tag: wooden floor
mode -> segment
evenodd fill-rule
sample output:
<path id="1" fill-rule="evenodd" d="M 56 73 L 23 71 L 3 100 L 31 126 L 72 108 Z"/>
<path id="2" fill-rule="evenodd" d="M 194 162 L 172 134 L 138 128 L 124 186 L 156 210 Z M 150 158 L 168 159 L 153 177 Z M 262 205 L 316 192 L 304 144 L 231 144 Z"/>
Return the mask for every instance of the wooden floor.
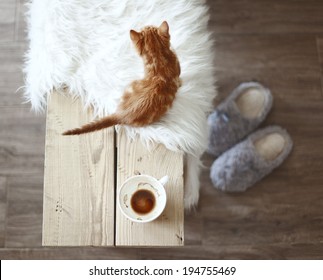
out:
<path id="1" fill-rule="evenodd" d="M 185 217 L 186 247 L 177 249 L 51 248 L 41 248 L 42 196 L 44 152 L 45 117 L 33 115 L 28 104 L 22 104 L 21 96 L 14 92 L 24 83 L 21 71 L 22 55 L 26 47 L 23 16 L 23 0 L 1 0 L 0 6 L 0 259 L 14 258 L 33 259 L 37 258 L 82 259 L 153 259 L 158 258 L 187 259 L 323 259 L 323 106 L 322 83 L 323 49 L 323 0 L 208 0 L 211 10 L 210 28 L 214 31 L 216 39 L 216 59 L 219 96 L 217 103 L 242 81 L 258 80 L 270 88 L 274 96 L 274 107 L 265 125 L 277 124 L 286 128 L 293 138 L 295 147 L 290 157 L 281 167 L 247 192 L 240 194 L 225 194 L 214 189 L 209 178 L 209 167 L 215 159 L 210 156 L 204 155 L 205 169 L 202 174 L 201 200 L 198 209 Z"/>

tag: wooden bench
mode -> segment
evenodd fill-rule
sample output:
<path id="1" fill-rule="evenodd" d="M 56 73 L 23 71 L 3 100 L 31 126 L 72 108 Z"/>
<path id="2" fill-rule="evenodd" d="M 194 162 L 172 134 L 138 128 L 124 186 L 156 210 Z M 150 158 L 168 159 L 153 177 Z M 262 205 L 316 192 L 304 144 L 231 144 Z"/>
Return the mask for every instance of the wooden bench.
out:
<path id="1" fill-rule="evenodd" d="M 55 92 L 50 95 L 48 102 L 46 131 L 44 185 L 43 222 L 43 246 L 182 246 L 184 242 L 183 171 L 183 154 L 169 151 L 162 145 L 156 145 L 149 151 L 143 146 L 139 140 L 129 140 L 122 129 L 116 134 L 114 127 L 96 132 L 78 136 L 61 136 L 62 132 L 67 129 L 79 126 L 92 120 L 91 110 L 85 111 L 79 100 L 75 100 L 61 92 Z M 116 202 L 117 191 L 126 179 L 138 173 L 151 175 L 160 178 L 165 175 L 169 175 L 170 179 L 165 188 L 168 196 L 166 208 L 162 215 L 155 221 L 145 224 L 134 223 L 124 217 L 118 208 Z"/>

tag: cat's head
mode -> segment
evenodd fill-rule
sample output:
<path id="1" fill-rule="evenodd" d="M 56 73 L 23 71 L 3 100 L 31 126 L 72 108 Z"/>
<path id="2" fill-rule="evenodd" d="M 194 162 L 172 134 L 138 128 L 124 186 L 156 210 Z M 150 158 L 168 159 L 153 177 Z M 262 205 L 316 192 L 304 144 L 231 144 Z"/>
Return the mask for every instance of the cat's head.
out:
<path id="1" fill-rule="evenodd" d="M 169 28 L 168 24 L 165 20 L 159 27 L 149 26 L 145 27 L 139 32 L 130 29 L 130 37 L 134 44 L 139 54 L 142 55 L 155 50 L 159 50 L 163 48 L 170 48 L 170 41 Z"/>

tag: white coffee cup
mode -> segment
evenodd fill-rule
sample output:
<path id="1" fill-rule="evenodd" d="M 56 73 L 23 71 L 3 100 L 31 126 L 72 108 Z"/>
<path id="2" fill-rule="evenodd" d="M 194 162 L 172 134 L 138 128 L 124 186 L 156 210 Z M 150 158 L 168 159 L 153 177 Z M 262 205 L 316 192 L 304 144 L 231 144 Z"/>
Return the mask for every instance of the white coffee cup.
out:
<path id="1" fill-rule="evenodd" d="M 163 211 L 166 205 L 167 198 L 166 193 L 164 186 L 167 182 L 169 178 L 168 176 L 164 176 L 159 180 L 149 175 L 137 175 L 127 179 L 122 185 L 118 193 L 118 205 L 121 211 L 129 220 L 140 223 L 146 223 L 155 220 Z M 153 195 L 154 198 L 148 201 L 150 207 L 153 203 L 152 209 L 146 213 L 135 211 L 134 207 L 138 209 L 134 203 L 140 194 L 146 194 Z M 145 206 L 146 201 L 142 200 Z"/>

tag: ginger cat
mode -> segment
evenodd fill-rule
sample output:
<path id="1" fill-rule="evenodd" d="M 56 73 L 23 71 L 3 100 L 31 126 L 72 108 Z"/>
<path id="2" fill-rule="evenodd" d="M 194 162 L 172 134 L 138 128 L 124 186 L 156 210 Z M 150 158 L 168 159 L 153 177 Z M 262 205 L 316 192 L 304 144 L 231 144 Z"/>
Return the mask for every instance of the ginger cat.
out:
<path id="1" fill-rule="evenodd" d="M 80 128 L 69 130 L 63 133 L 63 135 L 76 135 L 95 131 L 115 125 L 119 124 L 139 127 L 148 125 L 159 120 L 167 111 L 171 107 L 177 91 L 181 85 L 180 74 L 180 66 L 176 55 L 170 48 L 170 39 L 168 22 L 164 21 L 159 27 L 153 27 L 151 26 L 145 27 L 140 33 L 130 29 L 130 36 L 133 43 L 139 54 L 143 58 L 145 69 L 145 75 L 143 79 L 133 81 L 125 91 L 115 113 L 103 118 L 85 125 Z"/>

